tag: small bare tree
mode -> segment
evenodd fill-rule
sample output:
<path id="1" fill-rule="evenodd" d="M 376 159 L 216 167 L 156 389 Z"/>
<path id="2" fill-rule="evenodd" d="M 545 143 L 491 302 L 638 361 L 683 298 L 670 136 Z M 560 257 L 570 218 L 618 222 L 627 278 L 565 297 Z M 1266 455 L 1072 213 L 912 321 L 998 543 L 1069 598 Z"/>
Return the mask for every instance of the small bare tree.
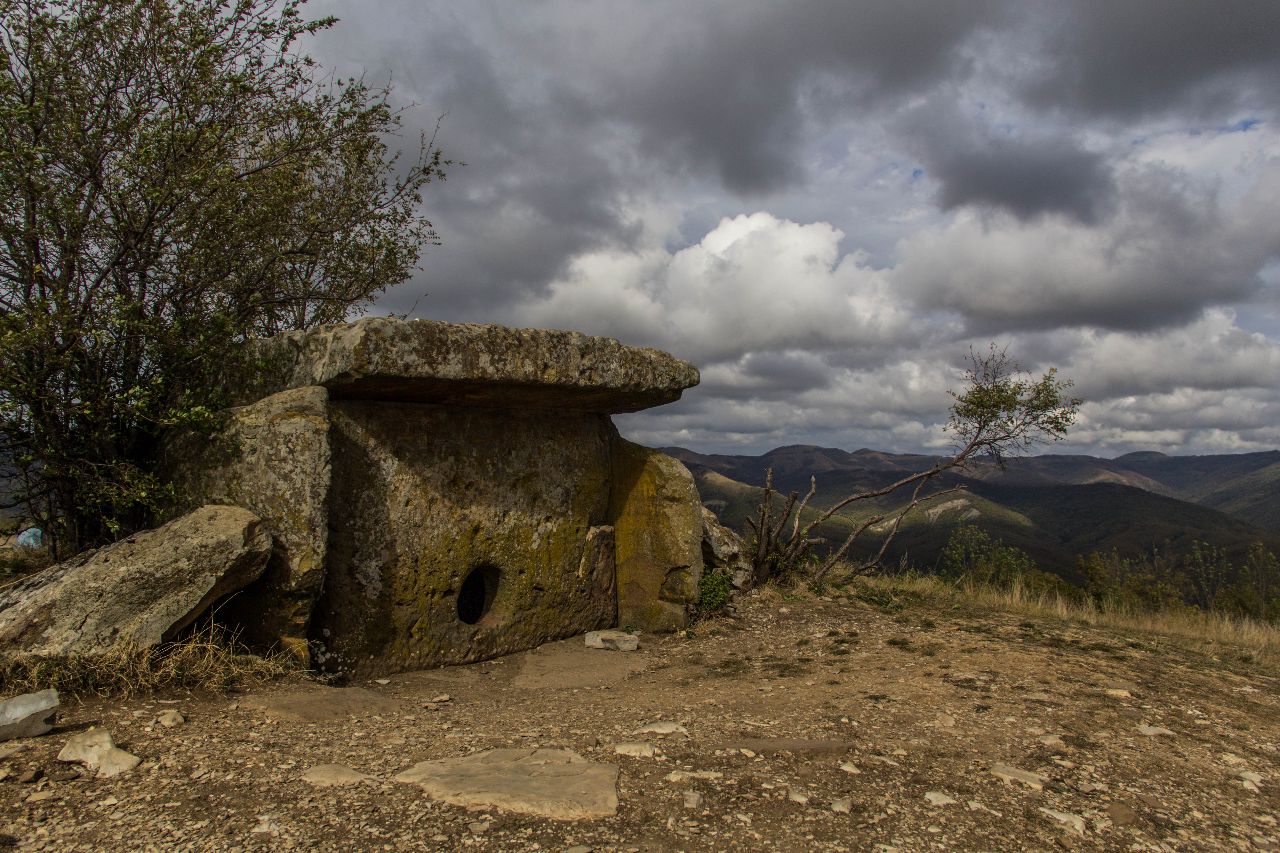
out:
<path id="1" fill-rule="evenodd" d="M 955 393 L 947 429 L 957 438 L 955 453 L 925 470 L 913 473 L 885 486 L 845 496 L 806 522 L 803 515 L 817 488 L 815 476 L 803 498 L 796 492 L 789 493 L 780 511 L 775 511 L 772 470 L 768 471 L 757 517 L 748 521 L 753 530 L 752 553 L 754 580 L 760 582 L 798 570 L 822 540 L 814 537 L 814 530 L 849 506 L 910 489 L 910 498 L 904 508 L 867 517 L 813 569 L 810 579 L 814 585 L 823 583 L 867 529 L 887 521 L 887 530 L 875 555 L 851 566 L 841 579 L 870 572 L 879 564 L 906 517 L 921 504 L 963 489 L 960 485 L 929 492 L 926 488 L 942 472 L 964 468 L 974 457 L 988 457 L 1001 464 L 1005 457 L 1025 452 L 1039 442 L 1061 440 L 1077 416 L 1081 401 L 1066 394 L 1073 382 L 1058 379 L 1054 368 L 1035 381 L 1022 372 L 1003 350 L 993 344 L 985 355 L 970 351 L 965 390 Z"/>

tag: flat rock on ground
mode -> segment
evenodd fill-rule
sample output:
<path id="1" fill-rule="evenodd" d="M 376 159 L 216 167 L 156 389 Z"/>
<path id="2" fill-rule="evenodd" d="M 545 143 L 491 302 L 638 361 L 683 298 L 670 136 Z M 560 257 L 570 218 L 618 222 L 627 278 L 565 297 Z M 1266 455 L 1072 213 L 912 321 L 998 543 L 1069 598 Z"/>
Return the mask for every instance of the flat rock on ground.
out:
<path id="1" fill-rule="evenodd" d="M 172 694 L 123 700 L 64 700 L 60 728 L 0 757 L 0 844 L 23 850 L 453 851 L 767 851 L 984 850 L 1276 850 L 1280 837 L 1280 665 L 1233 650 L 981 609 L 969 604 L 937 611 L 910 599 L 787 600 L 769 589 L 744 597 L 740 619 L 703 622 L 686 635 L 649 636 L 639 651 L 623 655 L 586 649 L 581 638 L 484 663 L 396 675 L 357 687 L 387 704 L 309 720 L 273 715 L 260 706 L 273 697 L 308 697 L 312 707 L 332 708 L 346 692 L 298 677 L 245 695 Z M 570 750 L 588 761 L 618 767 L 616 814 L 570 821 L 523 813 L 495 804 L 455 805 L 395 778 L 423 762 L 459 761 L 492 750 Z M 56 755 L 70 734 L 93 725 L 110 729 L 121 746 L 144 761 L 132 771 L 110 779 L 58 775 Z M 613 745 L 648 737 L 635 732 L 658 720 L 678 721 L 690 735 L 662 737 L 653 756 L 618 755 Z M 317 788 L 303 775 L 319 764 L 337 764 L 375 778 L 359 784 Z M 851 744 L 845 753 L 741 748 L 740 744 L 780 739 Z M 992 774 L 997 764 L 1043 777 L 1041 789 Z M 152 722 L 168 707 L 183 713 L 187 724 L 169 729 Z M 1173 735 L 1144 736 L 1141 725 L 1165 728 Z M 47 772 L 26 785 L 17 779 L 32 769 Z M 587 671 L 597 660 L 619 667 Z"/>

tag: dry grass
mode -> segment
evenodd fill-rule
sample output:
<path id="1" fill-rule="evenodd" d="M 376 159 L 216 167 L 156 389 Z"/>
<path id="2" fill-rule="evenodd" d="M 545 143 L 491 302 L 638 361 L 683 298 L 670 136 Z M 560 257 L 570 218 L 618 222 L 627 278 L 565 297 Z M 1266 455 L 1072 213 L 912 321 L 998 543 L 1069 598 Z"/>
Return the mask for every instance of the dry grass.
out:
<path id="1" fill-rule="evenodd" d="M 243 653 L 234 639 L 213 624 L 183 640 L 154 648 L 120 647 L 102 655 L 44 656 L 17 656 L 0 658 L 0 693 L 13 694 L 52 688 L 72 695 L 129 696 L 179 688 L 211 690 L 223 690 L 242 685 L 272 680 L 297 669 L 297 662 L 282 653 L 265 657 Z"/>
<path id="2" fill-rule="evenodd" d="M 855 583 L 872 596 L 901 595 L 939 605 L 967 604 L 1034 617 L 1082 623 L 1098 627 L 1151 634 L 1193 645 L 1200 649 L 1220 647 L 1246 653 L 1258 662 L 1280 663 L 1280 627 L 1256 620 L 1187 608 L 1155 611 L 1138 609 L 1117 604 L 1098 605 L 1091 601 L 1072 601 L 1052 592 L 1033 592 L 1016 583 L 1008 588 L 966 585 L 958 587 L 932 576 L 903 575 L 858 578 Z"/>

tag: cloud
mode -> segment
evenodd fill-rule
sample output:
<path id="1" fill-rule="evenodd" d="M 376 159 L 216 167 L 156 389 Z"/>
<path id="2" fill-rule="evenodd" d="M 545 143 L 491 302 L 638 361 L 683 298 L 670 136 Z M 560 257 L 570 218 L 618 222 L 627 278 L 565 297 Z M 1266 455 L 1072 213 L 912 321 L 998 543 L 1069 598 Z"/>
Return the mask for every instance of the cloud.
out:
<path id="1" fill-rule="evenodd" d="M 1128 0 L 1116 3 L 1043 3 L 1029 16 L 1024 34 L 1035 28 L 1040 38 L 1021 40 L 1040 61 L 1025 57 L 1034 69 L 1018 87 L 1028 103 L 1044 111 L 1064 111 L 1122 121 L 1158 114 L 1180 114 L 1200 118 L 1221 114 L 1225 110 L 1268 107 L 1273 113 L 1280 103 L 1275 81 L 1280 73 L 1280 6 L 1271 0 L 1221 0 L 1210 5 L 1159 0 Z"/>
<path id="2" fill-rule="evenodd" d="M 842 232 L 825 223 L 798 224 L 764 212 L 724 219 L 696 245 L 674 252 L 657 249 L 633 253 L 606 251 L 576 257 L 566 274 L 549 285 L 547 294 L 513 307 L 513 322 L 562 327 L 570 319 L 591 330 L 664 347 L 701 363 L 716 363 L 789 350 L 869 350 L 895 346 L 910 329 L 911 317 L 891 294 L 883 273 L 864 264 L 860 255 L 839 255 Z"/>
<path id="3" fill-rule="evenodd" d="M 438 0 L 311 0 L 307 13 L 345 18 L 312 51 L 324 65 L 394 83 L 407 120 L 405 144 L 446 112 L 440 140 L 448 154 L 467 162 L 425 193 L 423 208 L 445 240 L 425 253 L 423 273 L 384 296 L 377 308 L 445 319 L 571 328 L 671 350 L 700 364 L 705 381 L 675 405 L 619 419 L 624 431 L 648 443 L 756 451 L 795 442 L 905 450 L 946 446 L 941 429 L 964 351 L 998 339 L 1034 371 L 1058 364 L 1089 400 L 1071 448 L 1119 453 L 1149 444 L 1177 452 L 1280 446 L 1280 391 L 1275 358 L 1280 339 L 1280 235 L 1274 210 L 1280 189 L 1280 7 L 1272 0 L 1225 0 L 1221 3 L 878 0 L 709 0 L 700 3 L 549 0 L 530 5 Z"/>
<path id="4" fill-rule="evenodd" d="M 1056 218 L 1018 221 L 1006 216 L 962 213 L 941 228 L 923 229 L 904 238 L 898 249 L 901 261 L 891 274 L 894 285 L 910 295 L 921 309 L 957 311 L 975 331 L 990 332 L 1086 325 L 1146 331 L 1195 320 L 1205 308 L 1251 298 L 1264 287 L 1259 272 L 1280 253 L 1280 231 L 1264 224 L 1266 200 L 1280 184 L 1280 159 L 1256 167 L 1262 173 L 1255 187 L 1239 200 L 1222 205 L 1213 186 L 1199 184 L 1179 170 L 1135 164 L 1118 172 L 1116 211 L 1096 224 Z"/>

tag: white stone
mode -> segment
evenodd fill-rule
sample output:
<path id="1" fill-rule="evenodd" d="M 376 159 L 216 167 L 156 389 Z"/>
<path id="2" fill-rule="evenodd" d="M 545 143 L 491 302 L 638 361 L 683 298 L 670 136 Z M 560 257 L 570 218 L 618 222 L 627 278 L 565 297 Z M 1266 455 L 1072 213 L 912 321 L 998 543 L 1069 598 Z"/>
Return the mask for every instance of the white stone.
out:
<path id="1" fill-rule="evenodd" d="M 585 636 L 585 643 L 588 648 L 622 651 L 636 651 L 639 647 L 639 640 L 636 635 L 616 630 L 589 631 Z"/>
<path id="2" fill-rule="evenodd" d="M 788 790 L 788 800 L 791 802 L 803 805 L 808 803 L 810 798 L 807 792 L 799 789 L 792 788 Z"/>
<path id="3" fill-rule="evenodd" d="M 925 793 L 924 797 L 931 805 L 938 806 L 945 806 L 955 804 L 956 800 L 942 792 L 936 791 L 930 791 Z"/>
<path id="4" fill-rule="evenodd" d="M 1044 785 L 1049 779 L 1041 774 L 997 763 L 992 765 L 990 769 L 991 773 L 1002 780 L 1007 784 L 1016 781 L 1026 785 L 1036 790 L 1042 790 Z"/>
<path id="5" fill-rule="evenodd" d="M 1085 833 L 1085 820 L 1079 815 L 1042 807 L 1038 810 L 1047 816 L 1069 828 L 1077 834 L 1083 836 Z"/>
<path id="6" fill-rule="evenodd" d="M 60 761 L 70 763 L 80 763 L 94 771 L 99 778 L 109 778 L 131 770 L 141 764 L 141 759 L 115 746 L 110 732 L 106 729 L 92 728 L 71 737 L 56 758 Z"/>
<path id="7" fill-rule="evenodd" d="M 48 733 L 52 728 L 52 722 L 60 705 L 57 690 L 48 689 L 42 691 L 20 695 L 0 703 L 0 741 L 13 739 L 39 736 Z"/>
<path id="8" fill-rule="evenodd" d="M 718 771 L 697 771 L 675 770 L 665 776 L 665 780 L 672 783 L 679 784 L 695 780 L 720 780 L 724 775 Z"/>
<path id="9" fill-rule="evenodd" d="M 838 798 L 831 801 L 830 807 L 833 812 L 847 814 L 851 812 L 852 806 L 852 798 Z"/>
<path id="10" fill-rule="evenodd" d="M 687 791 L 683 793 L 684 807 L 687 809 L 696 809 L 700 807 L 702 803 L 702 795 L 696 791 Z"/>
<path id="11" fill-rule="evenodd" d="M 1164 736 L 1173 736 L 1175 732 L 1163 727 L 1142 724 L 1137 727 L 1140 734 L 1151 737 Z"/>
<path id="12" fill-rule="evenodd" d="M 653 744 L 645 742 L 620 742 L 614 744 L 614 750 L 616 754 L 625 756 L 643 758 L 650 758 L 655 756 L 657 752 L 656 748 Z"/>

